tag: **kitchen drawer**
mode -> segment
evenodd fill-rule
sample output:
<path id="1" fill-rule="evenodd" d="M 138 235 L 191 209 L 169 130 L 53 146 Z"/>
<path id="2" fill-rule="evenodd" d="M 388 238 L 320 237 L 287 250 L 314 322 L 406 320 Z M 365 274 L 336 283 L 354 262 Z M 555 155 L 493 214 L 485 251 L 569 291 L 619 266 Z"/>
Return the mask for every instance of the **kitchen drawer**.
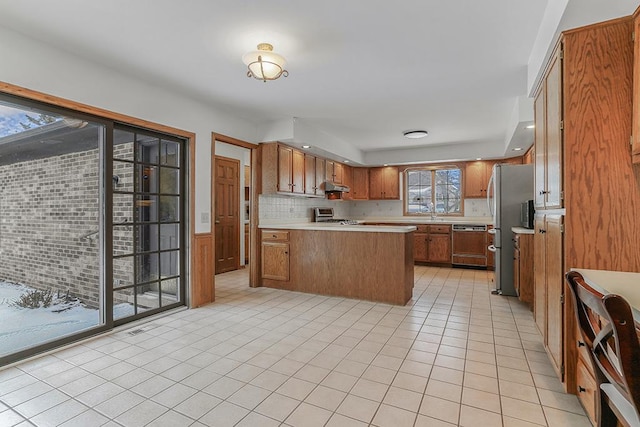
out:
<path id="1" fill-rule="evenodd" d="M 586 366 L 581 358 L 578 358 L 577 371 L 577 395 L 587 414 L 593 425 L 596 425 L 595 418 L 596 406 L 596 402 L 598 398 L 598 388 L 595 378 L 591 375 L 591 371 Z"/>
<path id="2" fill-rule="evenodd" d="M 289 241 L 289 231 L 277 230 L 262 230 L 262 241 Z"/>
<path id="3" fill-rule="evenodd" d="M 416 225 L 417 230 L 415 231 L 420 232 L 429 232 L 429 225 L 425 225 L 421 224 L 420 225 Z M 412 224 L 408 224 L 406 225 L 410 225 Z"/>
<path id="4" fill-rule="evenodd" d="M 446 234 L 450 233 L 451 229 L 450 225 L 429 225 L 429 232 L 433 234 Z"/>

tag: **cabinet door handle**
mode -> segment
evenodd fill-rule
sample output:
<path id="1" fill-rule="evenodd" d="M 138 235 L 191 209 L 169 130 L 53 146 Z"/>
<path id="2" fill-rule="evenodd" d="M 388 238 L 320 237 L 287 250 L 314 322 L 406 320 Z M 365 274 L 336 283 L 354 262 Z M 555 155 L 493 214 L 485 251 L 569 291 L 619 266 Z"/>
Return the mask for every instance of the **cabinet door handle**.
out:
<path id="1" fill-rule="evenodd" d="M 541 190 L 539 193 L 539 195 L 543 195 L 551 193 L 549 191 Z"/>
<path id="2" fill-rule="evenodd" d="M 586 390 L 584 387 L 580 386 L 578 386 L 578 391 L 581 393 L 585 392 Z"/>
<path id="3" fill-rule="evenodd" d="M 579 340 L 578 339 L 577 345 L 578 343 L 578 347 L 584 347 L 586 344 L 583 342 Z"/>
<path id="4" fill-rule="evenodd" d="M 539 233 L 542 234 L 546 233 L 546 230 L 544 229 L 539 229 Z"/>

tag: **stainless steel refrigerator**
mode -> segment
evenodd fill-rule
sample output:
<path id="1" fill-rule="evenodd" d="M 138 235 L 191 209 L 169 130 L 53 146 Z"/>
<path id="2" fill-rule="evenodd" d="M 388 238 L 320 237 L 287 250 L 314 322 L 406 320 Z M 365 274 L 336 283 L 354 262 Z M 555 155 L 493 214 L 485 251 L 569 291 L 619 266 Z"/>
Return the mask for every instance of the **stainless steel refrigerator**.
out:
<path id="1" fill-rule="evenodd" d="M 487 191 L 487 199 L 493 222 L 495 232 L 494 244 L 488 249 L 495 252 L 495 293 L 507 296 L 517 296 L 514 284 L 514 275 L 513 266 L 514 252 L 512 228 L 520 226 L 521 203 L 534 198 L 534 172 L 533 165 L 520 165 L 496 164 L 493 168 Z"/>

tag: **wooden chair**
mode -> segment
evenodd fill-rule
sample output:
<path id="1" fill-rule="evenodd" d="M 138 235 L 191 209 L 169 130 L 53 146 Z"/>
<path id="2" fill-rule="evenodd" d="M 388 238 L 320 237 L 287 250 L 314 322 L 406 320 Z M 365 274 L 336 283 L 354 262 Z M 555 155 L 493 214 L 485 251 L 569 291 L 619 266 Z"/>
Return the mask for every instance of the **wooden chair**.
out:
<path id="1" fill-rule="evenodd" d="M 640 427 L 640 418 L 638 407 L 640 400 L 640 345 L 631 308 L 625 299 L 615 294 L 604 295 L 588 285 L 578 272 L 568 272 L 566 277 L 571 289 L 578 323 L 583 339 L 590 351 L 591 360 L 596 372 L 596 379 L 599 385 L 599 406 L 596 410 L 597 424 L 602 427 L 615 426 L 619 423 L 629 427 Z"/>

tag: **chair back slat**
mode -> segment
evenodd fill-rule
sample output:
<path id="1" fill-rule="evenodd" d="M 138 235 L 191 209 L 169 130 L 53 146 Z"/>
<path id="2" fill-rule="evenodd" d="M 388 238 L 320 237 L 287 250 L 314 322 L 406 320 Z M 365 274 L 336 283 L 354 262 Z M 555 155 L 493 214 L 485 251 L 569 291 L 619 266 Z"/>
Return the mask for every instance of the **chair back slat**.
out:
<path id="1" fill-rule="evenodd" d="M 637 410 L 640 400 L 640 345 L 631 308 L 624 298 L 615 294 L 604 295 L 587 284 L 578 272 L 569 272 L 566 276 L 582 336 L 590 351 L 590 356 L 594 365 L 597 369 L 596 375 L 599 383 L 608 382 L 612 384 Z M 590 312 L 597 314 L 597 316 L 589 315 Z"/>
<path id="2" fill-rule="evenodd" d="M 616 346 L 615 353 L 619 362 L 620 373 L 624 381 L 624 385 L 629 399 L 637 409 L 640 404 L 640 342 L 639 342 L 632 310 L 628 303 L 623 297 L 613 294 L 604 296 L 603 301 L 608 313 L 609 320 L 614 331 L 615 343 Z"/>

